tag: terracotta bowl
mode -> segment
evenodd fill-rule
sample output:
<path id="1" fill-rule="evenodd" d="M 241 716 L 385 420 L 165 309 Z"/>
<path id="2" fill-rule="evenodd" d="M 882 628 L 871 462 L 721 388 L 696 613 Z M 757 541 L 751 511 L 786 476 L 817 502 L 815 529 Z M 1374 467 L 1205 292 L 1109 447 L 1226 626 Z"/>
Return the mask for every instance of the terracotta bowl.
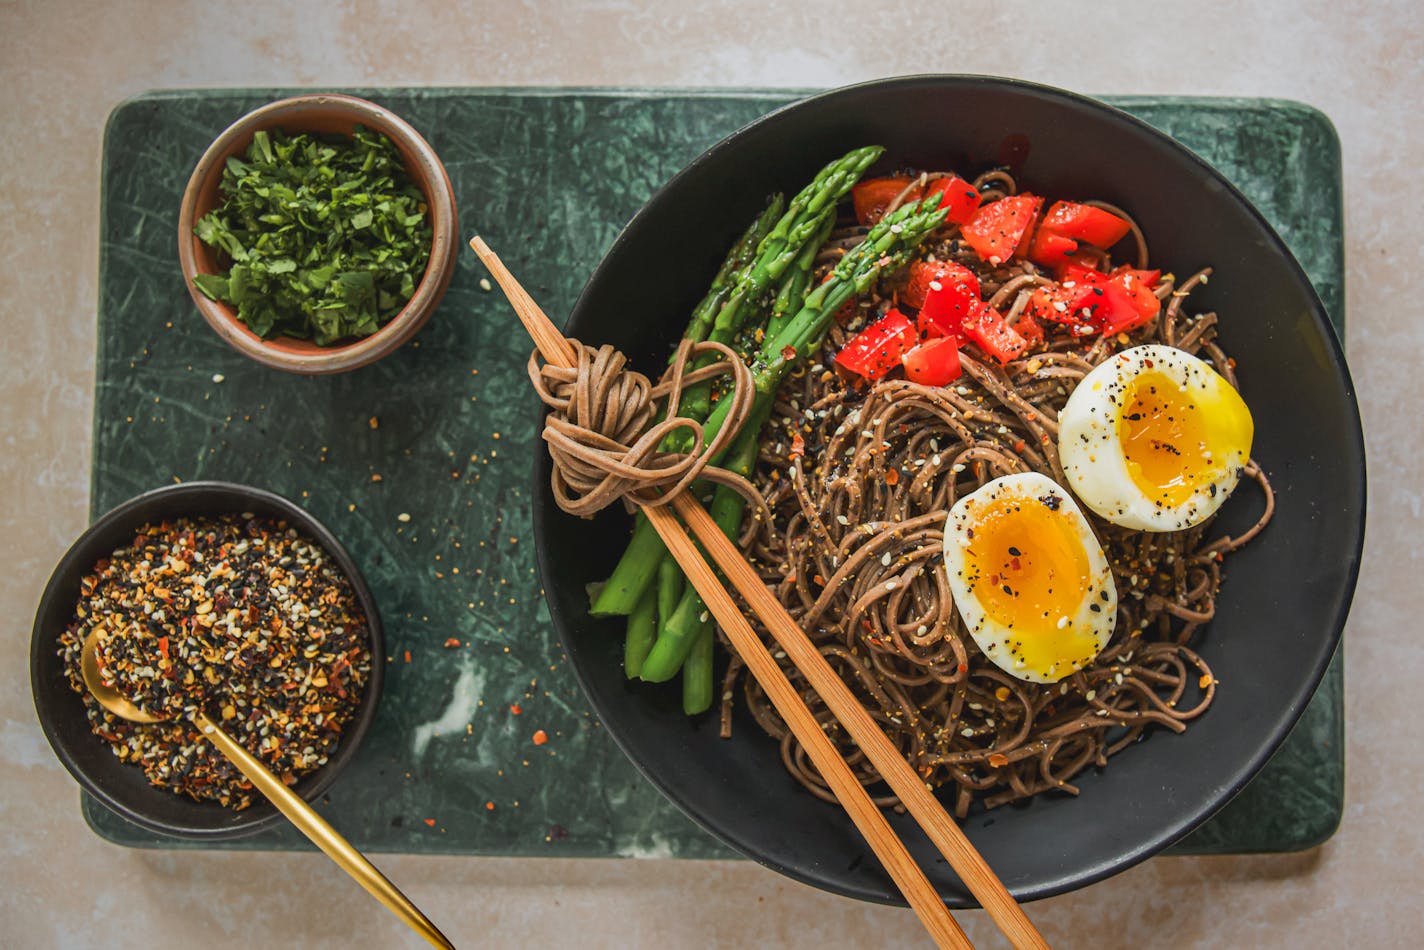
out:
<path id="1" fill-rule="evenodd" d="M 449 285 L 456 264 L 458 227 L 453 189 L 444 167 L 427 141 L 409 124 L 385 108 L 360 98 L 334 94 L 314 94 L 276 101 L 248 113 L 232 124 L 210 145 L 194 169 L 182 199 L 178 231 L 178 245 L 181 268 L 191 296 L 208 324 L 231 346 L 259 363 L 287 371 L 310 375 L 338 373 L 364 366 L 389 354 L 413 337 L 429 319 Z M 395 145 L 412 180 L 425 196 L 434 233 L 427 269 L 406 306 L 373 335 L 327 346 L 288 337 L 261 339 L 238 319 L 232 307 L 207 297 L 192 282 L 196 274 L 221 274 L 217 253 L 193 235 L 194 224 L 218 204 L 220 180 L 228 157 L 243 154 L 258 131 L 280 128 L 289 133 L 351 134 L 357 124 L 384 133 Z"/>

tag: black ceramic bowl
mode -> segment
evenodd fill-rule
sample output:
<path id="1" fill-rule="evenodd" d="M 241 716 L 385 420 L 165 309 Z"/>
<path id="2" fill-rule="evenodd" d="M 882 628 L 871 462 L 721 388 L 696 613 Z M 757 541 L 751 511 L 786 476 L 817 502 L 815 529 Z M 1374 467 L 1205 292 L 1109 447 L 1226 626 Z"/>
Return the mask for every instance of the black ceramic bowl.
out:
<path id="1" fill-rule="evenodd" d="M 1131 116 L 1084 97 L 1021 82 L 975 77 L 913 77 L 844 88 L 794 104 L 749 125 L 715 145 L 666 185 L 631 221 L 585 287 L 566 328 L 576 338 L 616 345 L 644 368 L 660 367 L 725 251 L 771 191 L 795 192 L 824 162 L 854 147 L 878 142 L 888 148 L 881 169 L 907 165 L 976 172 L 1012 153 L 1020 182 L 1037 194 L 1099 197 L 1129 209 L 1150 237 L 1154 259 L 1182 274 L 1209 264 L 1217 269 L 1191 303 L 1222 314 L 1222 337 L 1240 365 L 1244 395 L 1257 423 L 1254 451 L 1278 491 L 1279 511 L 1266 532 L 1229 562 L 1216 618 L 1194 641 L 1222 682 L 1213 707 L 1183 735 L 1157 733 L 1077 779 L 1082 796 L 1042 796 L 1026 805 L 970 815 L 963 828 L 1016 897 L 1031 900 L 1079 887 L 1137 863 L 1187 834 L 1232 797 L 1270 757 L 1303 711 L 1336 647 L 1354 587 L 1363 535 L 1364 451 L 1354 392 L 1338 342 L 1304 273 L 1279 238 L 1233 186 L 1193 154 Z M 736 850 L 809 884 L 864 900 L 899 901 L 892 884 L 842 811 L 811 796 L 787 776 L 774 743 L 739 709 L 732 740 L 720 740 L 714 715 L 690 722 L 681 714 L 679 688 L 626 683 L 621 666 L 621 622 L 589 618 L 584 584 L 603 579 L 625 543 L 629 524 L 620 510 L 586 522 L 558 512 L 548 492 L 548 457 L 541 452 L 536 467 L 535 527 L 542 581 L 564 646 L 601 721 L 636 765 L 689 816 Z M 971 896 L 906 817 L 890 820 L 951 906 L 973 906 Z M 1241 496 L 1225 506 L 1216 530 L 1239 531 L 1255 517 L 1259 499 Z"/>
<path id="2" fill-rule="evenodd" d="M 142 524 L 157 519 L 247 512 L 283 519 L 325 549 L 348 578 L 368 620 L 368 636 L 373 659 L 363 698 L 338 748 L 325 765 L 300 778 L 293 791 L 310 802 L 327 789 L 354 754 L 374 718 L 382 688 L 384 665 L 383 631 L 376 604 L 353 559 L 326 527 L 297 505 L 273 493 L 241 485 L 219 482 L 192 482 L 158 488 L 139 495 L 106 513 L 81 535 L 63 557 L 46 586 L 33 625 L 30 661 L 32 690 L 39 721 L 58 758 L 85 789 L 117 814 L 150 830 L 195 840 L 212 841 L 246 836 L 283 820 L 278 810 L 260 796 L 241 812 L 151 786 L 140 768 L 122 763 L 103 740 L 92 733 L 79 695 L 69 687 L 58 651 L 58 636 L 73 619 L 81 579 L 99 560 L 129 542 Z"/>

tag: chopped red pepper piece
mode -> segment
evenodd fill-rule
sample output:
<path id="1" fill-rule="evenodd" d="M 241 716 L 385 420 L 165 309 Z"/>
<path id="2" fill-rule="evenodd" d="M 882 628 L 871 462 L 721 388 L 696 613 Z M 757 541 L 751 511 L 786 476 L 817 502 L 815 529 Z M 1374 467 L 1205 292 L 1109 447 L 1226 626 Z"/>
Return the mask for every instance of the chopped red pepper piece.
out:
<path id="1" fill-rule="evenodd" d="M 963 339 L 963 324 L 980 302 L 976 280 L 974 288 L 963 282 L 932 281 L 917 319 L 918 330 L 926 337 L 949 337 L 959 340 Z"/>
<path id="2" fill-rule="evenodd" d="M 980 294 L 979 280 L 972 270 L 955 262 L 931 262 L 916 261 L 909 266 L 909 280 L 901 299 L 908 305 L 917 308 L 923 307 L 931 283 L 937 281 L 943 284 L 963 284 L 968 286 L 976 297 Z"/>
<path id="3" fill-rule="evenodd" d="M 1114 271 L 1103 284 L 1109 302 L 1097 311 L 1095 323 L 1104 334 L 1112 334 L 1134 330 L 1148 323 L 1158 315 L 1161 306 L 1160 301 L 1151 290 L 1157 274 L 1150 271 L 1139 271 L 1123 267 Z"/>
<path id="4" fill-rule="evenodd" d="M 1021 312 L 1013 328 L 1031 347 L 1043 341 L 1045 334 L 1041 325 L 1032 313 L 1025 311 Z"/>
<path id="5" fill-rule="evenodd" d="M 951 336 L 927 341 L 913 348 L 902 357 L 907 379 L 927 386 L 944 386 L 960 376 L 962 371 L 958 348 L 958 341 Z"/>
<path id="6" fill-rule="evenodd" d="M 1124 237 L 1130 229 L 1129 223 L 1121 217 L 1096 207 L 1072 202 L 1058 201 L 1051 206 L 1043 219 L 1042 228 L 1065 237 L 1084 242 L 1106 250 Z"/>
<path id="7" fill-rule="evenodd" d="M 848 371 L 873 381 L 882 377 L 892 369 L 900 365 L 903 354 L 917 343 L 918 337 L 914 325 L 897 309 L 891 309 L 886 315 L 857 334 L 836 356 L 836 363 Z"/>
<path id="8" fill-rule="evenodd" d="M 857 221 L 863 225 L 872 225 L 882 218 L 891 202 L 908 186 L 912 183 L 913 179 L 903 176 L 892 176 L 865 180 L 853 186 L 851 195 Z M 907 200 L 915 200 L 918 196 L 916 188 L 916 193 L 912 193 Z"/>
<path id="9" fill-rule="evenodd" d="M 1078 251 L 1078 242 L 1071 238 L 1058 234 L 1040 226 L 1035 233 L 1028 252 L 1029 259 L 1044 266 L 1058 266 L 1067 262 L 1074 253 Z"/>
<path id="10" fill-rule="evenodd" d="M 1011 259 L 1029 231 L 1043 202 L 1042 198 L 1027 194 L 998 199 L 979 208 L 972 219 L 962 227 L 961 232 L 965 240 L 981 258 L 992 263 L 1002 263 Z"/>
<path id="11" fill-rule="evenodd" d="M 1160 309 L 1160 303 L 1151 288 L 1161 273 L 1122 267 L 1108 274 L 1070 264 L 1065 267 L 1062 281 L 1058 286 L 1040 288 L 1033 293 L 1025 315 L 1111 334 L 1137 329 L 1155 318 Z"/>
<path id="12" fill-rule="evenodd" d="M 1086 270 L 1096 270 L 1100 257 L 1093 252 L 1080 250 L 1070 255 L 1060 264 L 1056 268 L 1056 275 L 1059 280 L 1069 279 L 1067 275 L 1075 268 Z"/>
<path id="13" fill-rule="evenodd" d="M 958 177 L 934 179 L 925 190 L 925 198 L 938 193 L 941 197 L 939 207 L 948 209 L 945 220 L 948 223 L 963 224 L 971 220 L 981 203 L 982 197 L 970 182 Z"/>
<path id="14" fill-rule="evenodd" d="M 1059 201 L 1051 206 L 1037 230 L 1028 252 L 1029 259 L 1046 266 L 1061 266 L 1078 250 L 1081 242 L 1105 249 L 1120 241 L 1130 229 L 1129 223 L 1121 217 L 1089 205 Z"/>
<path id="15" fill-rule="evenodd" d="M 1020 334 L 1007 324 L 1001 314 L 984 303 L 980 302 L 971 317 L 964 322 L 965 335 L 987 354 L 995 358 L 1002 364 L 1018 356 L 1028 348 L 1029 344 Z"/>

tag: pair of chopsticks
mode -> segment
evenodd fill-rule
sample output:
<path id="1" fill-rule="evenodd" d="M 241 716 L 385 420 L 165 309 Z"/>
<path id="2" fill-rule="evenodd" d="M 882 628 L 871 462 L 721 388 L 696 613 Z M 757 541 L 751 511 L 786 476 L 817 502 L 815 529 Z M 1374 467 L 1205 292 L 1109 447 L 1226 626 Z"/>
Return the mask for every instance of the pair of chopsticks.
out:
<path id="1" fill-rule="evenodd" d="M 675 514 L 665 506 L 645 507 L 643 511 L 749 669 L 938 946 L 964 948 L 972 945 L 928 880 L 858 780 L 696 546 L 695 538 L 817 693 L 1015 948 L 1048 948 L 1047 944 L 999 879 L 922 780 L 744 558 L 697 500 L 684 492 L 671 501 Z M 547 364 L 572 368 L 576 363 L 574 349 L 482 239 L 476 236 L 469 244 L 494 276 Z"/>

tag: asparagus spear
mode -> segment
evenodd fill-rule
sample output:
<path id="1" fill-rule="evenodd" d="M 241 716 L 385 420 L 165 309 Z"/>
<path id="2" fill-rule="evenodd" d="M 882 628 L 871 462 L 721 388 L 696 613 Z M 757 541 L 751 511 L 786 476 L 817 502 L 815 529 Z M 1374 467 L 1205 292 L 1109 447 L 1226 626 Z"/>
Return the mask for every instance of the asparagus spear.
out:
<path id="1" fill-rule="evenodd" d="M 711 629 L 706 607 L 688 584 L 675 607 L 662 612 L 659 618 L 659 633 L 642 666 L 641 678 L 650 682 L 666 681 L 676 674 L 697 642 L 702 631 Z M 724 467 L 745 477 L 751 473 L 758 453 L 761 429 L 771 413 L 770 402 L 751 416 L 729 450 Z M 733 538 L 742 522 L 742 498 L 731 490 L 718 486 L 712 517 L 724 533 Z M 724 503 L 718 507 L 716 498 L 724 494 L 735 500 L 736 504 Z M 710 665 L 706 673 L 710 679 Z"/>
<path id="2" fill-rule="evenodd" d="M 807 186 L 793 198 L 786 211 L 758 248 L 756 261 L 739 275 L 735 287 L 717 316 L 707 339 L 730 344 L 763 296 L 801 256 L 805 248 L 815 240 L 817 248 L 824 239 L 814 240 L 829 228 L 834 219 L 835 207 L 865 171 L 884 152 L 880 146 L 867 146 L 850 152 L 825 166 Z M 691 386 L 685 393 L 679 414 L 701 421 L 711 409 L 711 381 Z M 677 450 L 690 450 L 688 433 L 675 434 Z M 709 360 L 701 360 L 698 365 L 706 365 Z"/>
<path id="3" fill-rule="evenodd" d="M 687 589 L 680 604 L 661 607 L 659 612 L 660 630 L 667 630 L 673 641 L 685 641 L 689 636 L 693 645 L 682 665 L 684 712 L 688 715 L 697 715 L 710 707 L 713 687 L 714 622 L 707 614 L 704 603 L 694 590 Z M 815 260 L 834 225 L 834 218 L 827 217 L 821 230 L 804 248 L 783 279 L 775 299 L 766 329 L 767 337 L 777 335 L 802 307 L 809 289 Z M 718 485 L 709 507 L 709 514 L 730 538 L 734 538 L 743 518 L 745 503 L 741 495 L 725 486 Z M 754 450 L 746 460 L 745 470 L 738 464 L 736 470 L 744 476 L 749 476 L 756 457 Z"/>
<path id="4" fill-rule="evenodd" d="M 906 264 L 913 249 L 942 223 L 946 212 L 936 207 L 937 195 L 920 203 L 908 203 L 879 222 L 855 248 L 844 256 L 832 272 L 831 278 L 810 293 L 799 313 L 777 334 L 768 335 L 752 366 L 757 395 L 753 416 L 759 408 L 768 411 L 776 390 L 795 358 L 809 355 L 824 335 L 835 313 L 853 296 L 865 292 L 883 272 L 893 272 Z M 655 532 L 640 518 L 629 546 L 594 606 L 595 614 L 622 614 L 630 611 L 653 577 L 664 549 Z M 703 430 L 709 441 L 726 421 L 732 402 L 725 398 L 714 408 Z"/>
<path id="5" fill-rule="evenodd" d="M 684 338 L 699 342 L 706 340 L 712 328 L 715 318 L 731 294 L 742 272 L 754 262 L 757 249 L 783 214 L 785 202 L 783 195 L 776 193 L 758 218 L 752 222 L 729 253 L 714 278 L 707 294 L 694 310 Z"/>
<path id="6" fill-rule="evenodd" d="M 834 218 L 828 217 L 821 231 L 806 245 L 783 281 L 773 304 L 766 330 L 767 337 L 776 335 L 802 307 L 809 288 L 816 258 L 834 226 Z"/>
<path id="7" fill-rule="evenodd" d="M 656 635 L 656 595 L 650 588 L 639 600 L 628 618 L 626 630 L 624 664 L 626 677 L 631 680 L 640 677 L 645 659 L 654 642 Z"/>
<path id="8" fill-rule="evenodd" d="M 665 550 L 655 531 L 640 513 L 635 516 L 634 531 L 629 545 L 613 574 L 592 603 L 590 611 L 593 616 L 630 615 L 656 576 L 659 561 L 657 554 Z M 754 262 L 756 250 L 784 214 L 784 196 L 777 194 L 741 236 L 720 267 L 707 294 L 694 310 L 684 336 L 699 342 L 705 340 L 712 327 L 715 316 L 731 293 L 738 275 Z M 635 550 L 639 556 L 630 560 L 627 554 Z"/>
<path id="9" fill-rule="evenodd" d="M 873 230 L 833 271 L 831 279 L 807 297 L 800 312 L 777 333 L 769 335 L 753 367 L 759 395 L 753 414 L 757 432 L 770 411 L 778 383 L 797 358 L 805 358 L 818 349 L 834 315 L 852 294 L 864 292 L 883 270 L 903 265 L 911 250 L 942 221 L 944 214 L 932 208 L 937 202 L 931 198 L 923 211 L 918 206 L 904 209 L 886 220 L 884 229 Z M 710 624 L 702 599 L 689 586 L 675 610 L 660 614 L 658 637 L 644 664 L 642 676 L 647 681 L 663 675 L 669 664 L 683 662 Z M 741 497 L 720 487 L 711 514 L 729 537 L 734 536 L 742 517 Z M 707 424 L 710 433 L 722 424 L 716 410 Z"/>
<path id="10" fill-rule="evenodd" d="M 683 691 L 683 709 L 686 716 L 695 716 L 701 714 L 711 707 L 713 699 L 713 679 L 715 660 L 715 633 L 712 624 L 706 624 L 698 634 L 691 651 L 684 663 L 682 683 Z"/>
<path id="11" fill-rule="evenodd" d="M 835 313 L 855 295 L 862 294 L 885 272 L 893 272 L 906 264 L 920 242 L 942 224 L 946 211 L 937 207 L 939 196 L 932 196 L 922 202 L 908 203 L 878 223 L 857 246 L 838 262 L 828 281 L 811 291 L 799 313 L 778 333 L 767 337 L 751 368 L 759 402 L 771 402 L 778 386 L 796 359 L 809 356 L 822 339 Z M 731 407 L 731 400 L 722 400 L 713 410 L 704 428 L 706 438 L 711 439 L 725 422 Z"/>

